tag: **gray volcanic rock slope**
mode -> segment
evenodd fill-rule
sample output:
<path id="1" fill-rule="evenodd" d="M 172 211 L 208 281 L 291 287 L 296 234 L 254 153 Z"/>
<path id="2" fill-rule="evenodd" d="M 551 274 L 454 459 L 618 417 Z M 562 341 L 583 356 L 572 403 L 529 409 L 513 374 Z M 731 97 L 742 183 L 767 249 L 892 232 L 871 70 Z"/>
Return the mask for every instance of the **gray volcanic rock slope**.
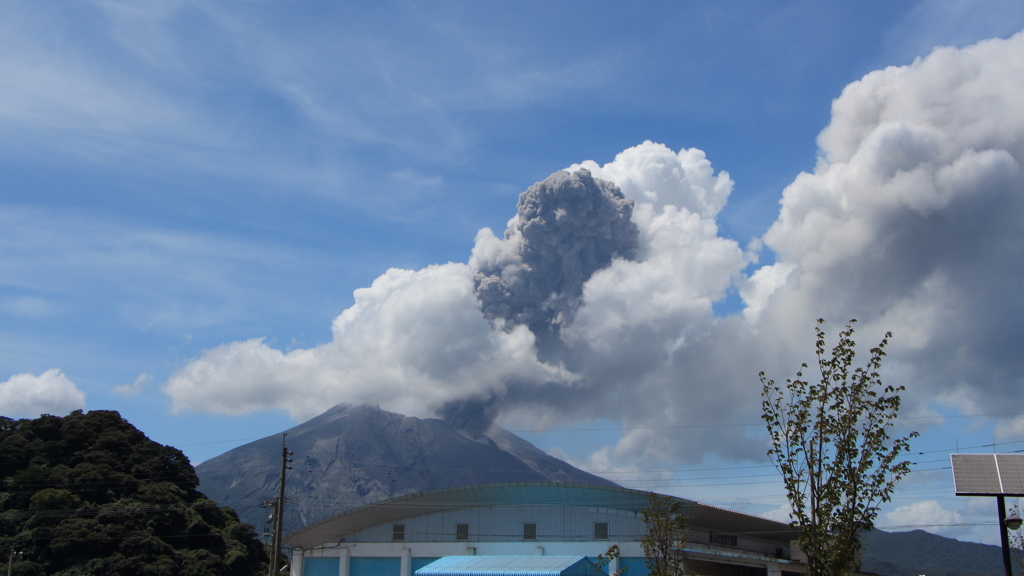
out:
<path id="1" fill-rule="evenodd" d="M 405 494 L 452 486 L 500 482 L 572 482 L 616 486 L 609 481 L 578 469 L 547 454 L 512 433 L 501 429 L 474 437 L 458 431 L 442 420 L 414 418 L 388 412 L 377 407 L 340 405 L 286 432 L 288 449 L 295 454 L 286 481 L 286 532 L 354 507 Z M 195 466 L 200 480 L 199 490 L 218 503 L 233 507 L 244 521 L 262 529 L 269 513 L 259 504 L 276 496 L 279 488 L 281 443 L 280 433 L 242 446 Z"/>

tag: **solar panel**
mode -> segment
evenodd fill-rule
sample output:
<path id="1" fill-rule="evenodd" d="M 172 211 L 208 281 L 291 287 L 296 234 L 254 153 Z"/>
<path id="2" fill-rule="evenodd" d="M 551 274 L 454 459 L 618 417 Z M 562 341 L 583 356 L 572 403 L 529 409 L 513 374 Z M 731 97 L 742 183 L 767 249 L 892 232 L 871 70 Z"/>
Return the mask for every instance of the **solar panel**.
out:
<path id="1" fill-rule="evenodd" d="M 963 496 L 1024 496 L 1024 454 L 950 454 L 956 495 Z"/>
<path id="2" fill-rule="evenodd" d="M 1017 495 L 1024 494 L 1024 454 L 998 454 L 996 458 L 999 470 L 1004 495 Z"/>

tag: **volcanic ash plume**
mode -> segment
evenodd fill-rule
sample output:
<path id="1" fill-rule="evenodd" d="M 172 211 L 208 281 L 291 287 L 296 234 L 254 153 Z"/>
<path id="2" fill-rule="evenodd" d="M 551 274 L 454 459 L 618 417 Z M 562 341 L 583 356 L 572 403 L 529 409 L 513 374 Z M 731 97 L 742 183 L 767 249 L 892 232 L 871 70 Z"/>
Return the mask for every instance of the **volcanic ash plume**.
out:
<path id="1" fill-rule="evenodd" d="M 1007 403 L 1024 402 L 1020 342 L 1024 341 L 1024 225 L 1024 105 L 1024 33 L 959 49 L 943 48 L 911 65 L 872 72 L 846 88 L 833 104 L 833 119 L 818 138 L 820 157 L 813 173 L 800 173 L 782 192 L 779 219 L 747 250 L 720 232 L 717 219 L 734 185 L 726 171 L 715 172 L 703 152 L 646 142 L 622 152 L 606 165 L 587 160 L 526 189 L 503 237 L 481 229 L 468 263 L 450 262 L 416 270 L 389 270 L 367 287 L 354 291 L 354 302 L 332 325 L 333 340 L 309 349 L 279 350 L 258 339 L 218 346 L 177 371 L 165 386 L 175 409 L 235 413 L 284 408 L 297 420 L 309 419 L 334 402 L 372 403 L 413 416 L 442 416 L 471 435 L 493 422 L 540 427 L 609 418 L 627 427 L 619 441 L 594 452 L 591 466 L 698 462 L 710 454 L 728 461 L 763 458 L 758 370 L 783 378 L 803 362 L 813 362 L 813 320 L 826 317 L 830 336 L 846 319 L 859 318 L 857 342 L 874 344 L 887 329 L 894 333 L 885 380 L 906 385 L 906 414 L 943 405 L 973 413 L 998 413 Z M 1024 434 L 1024 416 L 996 429 L 1002 439 Z"/>
<path id="2" fill-rule="evenodd" d="M 479 237 L 471 266 L 476 265 L 475 286 L 484 316 L 492 321 L 503 320 L 505 326 L 526 325 L 536 334 L 541 334 L 571 320 L 580 303 L 584 283 L 597 271 L 608 266 L 615 256 L 631 260 L 636 256 L 639 232 L 632 219 L 633 205 L 614 184 L 593 178 L 588 170 L 581 169 L 573 173 L 560 171 L 533 185 L 520 195 L 517 214 L 509 223 L 503 239 Z"/>

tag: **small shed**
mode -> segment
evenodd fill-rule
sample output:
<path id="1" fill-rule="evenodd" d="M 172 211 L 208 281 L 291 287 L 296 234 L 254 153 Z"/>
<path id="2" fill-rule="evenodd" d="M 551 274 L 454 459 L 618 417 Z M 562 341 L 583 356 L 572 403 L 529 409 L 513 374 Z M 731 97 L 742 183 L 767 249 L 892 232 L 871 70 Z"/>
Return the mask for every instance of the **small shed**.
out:
<path id="1" fill-rule="evenodd" d="M 595 576 L 594 566 L 585 556 L 445 556 L 415 571 L 415 576 Z"/>

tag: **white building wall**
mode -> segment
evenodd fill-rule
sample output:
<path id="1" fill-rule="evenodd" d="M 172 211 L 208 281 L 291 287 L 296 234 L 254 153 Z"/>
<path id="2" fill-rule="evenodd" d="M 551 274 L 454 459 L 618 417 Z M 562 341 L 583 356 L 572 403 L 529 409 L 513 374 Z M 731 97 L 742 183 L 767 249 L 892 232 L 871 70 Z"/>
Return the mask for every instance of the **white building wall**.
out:
<path id="1" fill-rule="evenodd" d="M 366 576 L 349 571 L 350 561 L 354 558 L 392 558 L 401 561 L 400 570 L 389 576 L 411 576 L 417 561 L 459 555 L 532 556 L 540 554 L 551 556 L 587 556 L 593 558 L 608 551 L 612 545 L 618 545 L 622 558 L 642 559 L 644 555 L 640 540 L 647 529 L 638 513 L 608 509 L 561 506 L 528 505 L 524 506 L 498 506 L 494 508 L 474 508 L 442 512 L 405 519 L 397 523 L 404 525 L 405 541 L 393 542 L 393 523 L 378 525 L 315 549 L 296 552 L 292 576 L 314 576 L 310 574 L 303 574 L 301 557 L 339 558 L 338 576 Z M 736 536 L 737 547 L 710 544 L 708 529 L 693 526 L 687 539 L 702 549 L 730 556 L 733 550 L 738 553 L 753 552 L 773 556 L 778 543 L 743 535 Z M 594 540 L 594 522 L 607 522 L 609 539 Z M 537 540 L 523 540 L 523 526 L 526 522 L 537 524 Z M 469 539 L 464 541 L 455 540 L 457 524 L 469 524 Z"/>

